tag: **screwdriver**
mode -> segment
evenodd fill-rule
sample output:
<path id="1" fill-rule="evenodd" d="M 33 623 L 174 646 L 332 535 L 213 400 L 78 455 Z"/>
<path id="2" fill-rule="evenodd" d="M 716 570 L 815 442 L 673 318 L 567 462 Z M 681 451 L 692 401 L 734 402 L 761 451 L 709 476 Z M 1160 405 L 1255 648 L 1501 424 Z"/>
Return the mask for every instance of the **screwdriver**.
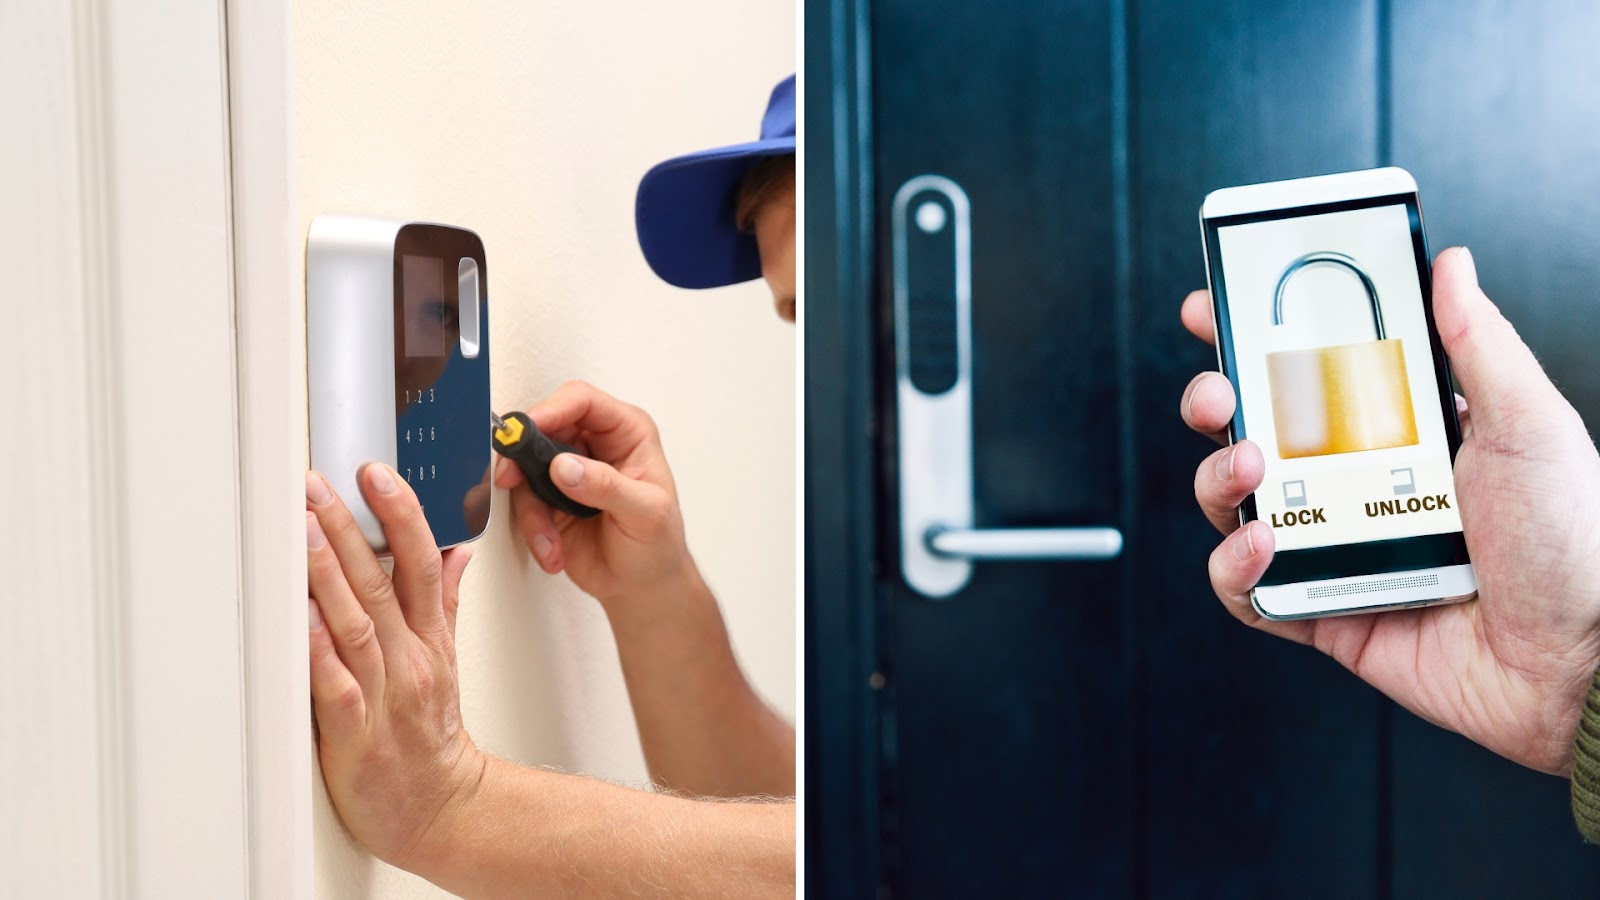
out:
<path id="1" fill-rule="evenodd" d="M 580 454 L 574 448 L 556 441 L 541 433 L 527 415 L 521 412 L 512 412 L 503 417 L 491 412 L 493 430 L 491 444 L 496 452 L 516 463 L 536 496 L 550 507 L 580 518 L 589 518 L 599 514 L 600 510 L 580 503 L 566 496 L 550 479 L 550 462 L 561 453 Z"/>

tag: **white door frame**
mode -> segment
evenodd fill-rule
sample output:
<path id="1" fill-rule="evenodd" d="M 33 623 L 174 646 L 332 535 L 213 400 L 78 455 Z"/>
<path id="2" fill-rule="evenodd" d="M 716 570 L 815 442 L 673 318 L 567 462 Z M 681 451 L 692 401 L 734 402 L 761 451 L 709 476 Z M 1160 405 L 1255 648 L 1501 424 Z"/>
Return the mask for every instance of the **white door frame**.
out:
<path id="1" fill-rule="evenodd" d="M 308 462 L 305 372 L 303 238 L 298 229 L 294 152 L 292 8 L 288 0 L 226 0 L 226 36 L 236 314 L 240 511 L 243 558 L 241 574 L 251 897 L 308 900 L 313 896 L 312 755 L 305 583 L 304 475 Z"/>
<path id="2" fill-rule="evenodd" d="M 0 264 L 8 274 L 2 309 L 11 339 L 0 359 L 5 470 L 0 476 L 0 569 L 8 621 L 0 638 L 0 866 L 7 896 L 311 898 L 312 769 L 306 659 L 302 487 L 305 458 L 301 258 L 293 208 L 290 3 L 237 0 L 21 0 L 0 4 L 0 102 L 9 126 L 0 153 Z"/>

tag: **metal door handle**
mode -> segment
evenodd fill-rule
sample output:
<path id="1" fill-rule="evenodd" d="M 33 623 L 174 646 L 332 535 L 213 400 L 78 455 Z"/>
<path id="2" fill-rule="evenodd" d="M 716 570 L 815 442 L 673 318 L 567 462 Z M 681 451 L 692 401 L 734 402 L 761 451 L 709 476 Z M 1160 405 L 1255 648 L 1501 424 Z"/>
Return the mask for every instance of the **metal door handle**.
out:
<path id="1" fill-rule="evenodd" d="M 970 205 L 964 190 L 949 178 L 925 174 L 908 180 L 896 192 L 892 207 L 892 236 L 902 573 L 908 585 L 929 598 L 945 598 L 957 592 L 970 580 L 973 560 L 1069 559 L 1098 560 L 1117 557 L 1122 547 L 1122 533 L 1111 527 L 1012 529 L 974 529 L 971 405 L 971 240 Z"/>
<path id="2" fill-rule="evenodd" d="M 990 529 L 956 529 L 935 527 L 927 532 L 925 539 L 930 551 L 938 556 L 968 560 L 1018 560 L 1025 559 L 1100 560 L 1114 558 L 1120 554 L 1123 542 L 1121 531 L 1113 527 L 1085 527 Z"/>

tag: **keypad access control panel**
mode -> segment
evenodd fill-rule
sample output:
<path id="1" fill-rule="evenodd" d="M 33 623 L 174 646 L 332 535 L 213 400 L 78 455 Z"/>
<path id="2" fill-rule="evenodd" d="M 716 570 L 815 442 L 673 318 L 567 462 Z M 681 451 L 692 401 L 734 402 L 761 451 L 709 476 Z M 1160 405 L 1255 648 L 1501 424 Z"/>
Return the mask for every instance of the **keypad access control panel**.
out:
<path id="1" fill-rule="evenodd" d="M 489 514 L 491 458 L 486 424 L 489 420 L 489 357 L 487 341 L 486 263 L 481 240 L 472 232 L 430 225 L 406 225 L 396 235 L 394 297 L 396 468 L 417 494 L 439 545 L 446 546 L 470 540 L 482 532 Z"/>

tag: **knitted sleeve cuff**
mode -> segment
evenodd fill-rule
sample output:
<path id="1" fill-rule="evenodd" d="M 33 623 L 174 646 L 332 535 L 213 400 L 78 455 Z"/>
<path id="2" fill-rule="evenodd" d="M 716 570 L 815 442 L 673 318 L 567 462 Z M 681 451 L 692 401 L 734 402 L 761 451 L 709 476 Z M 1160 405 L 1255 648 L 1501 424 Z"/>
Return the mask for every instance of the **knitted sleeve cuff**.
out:
<path id="1" fill-rule="evenodd" d="M 1597 670 L 1586 697 L 1575 740 L 1574 751 L 1574 767 L 1571 782 L 1571 801 L 1575 825 L 1588 842 L 1600 844 L 1600 670 Z"/>

